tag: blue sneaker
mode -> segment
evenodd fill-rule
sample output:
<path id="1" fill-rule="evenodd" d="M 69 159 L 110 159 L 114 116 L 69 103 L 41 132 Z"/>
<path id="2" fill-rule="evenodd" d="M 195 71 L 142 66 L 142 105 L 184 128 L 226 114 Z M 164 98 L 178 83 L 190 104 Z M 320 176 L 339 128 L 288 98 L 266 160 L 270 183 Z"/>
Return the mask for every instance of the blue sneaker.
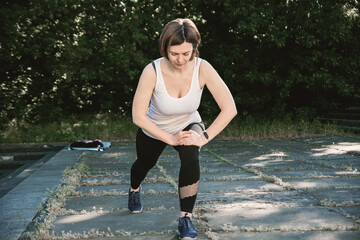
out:
<path id="1" fill-rule="evenodd" d="M 141 212 L 143 208 L 142 207 L 140 195 L 141 187 L 140 185 L 140 188 L 138 192 L 134 192 L 129 189 L 128 204 L 128 209 L 129 209 L 131 213 L 139 213 Z"/>
<path id="2" fill-rule="evenodd" d="M 186 213 L 185 216 L 181 218 L 179 218 L 178 230 L 179 234 L 179 239 L 196 239 L 196 238 L 198 234 L 194 228 L 192 224 L 192 222 L 190 218 L 189 218 Z"/>

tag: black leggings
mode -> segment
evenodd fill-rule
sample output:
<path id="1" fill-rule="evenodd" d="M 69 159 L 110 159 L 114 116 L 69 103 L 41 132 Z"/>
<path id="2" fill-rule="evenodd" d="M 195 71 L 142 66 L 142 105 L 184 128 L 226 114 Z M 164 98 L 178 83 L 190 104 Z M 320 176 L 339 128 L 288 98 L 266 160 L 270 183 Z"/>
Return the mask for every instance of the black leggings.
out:
<path id="1" fill-rule="evenodd" d="M 181 162 L 181 165 L 179 175 L 179 189 L 180 207 L 181 211 L 191 213 L 195 204 L 200 176 L 200 170 L 199 157 L 200 147 L 192 145 L 190 146 L 173 146 L 178 151 Z M 142 129 L 138 129 L 136 140 L 137 159 L 131 167 L 131 187 L 134 189 L 138 188 L 146 176 L 150 169 L 154 167 L 160 156 L 167 144 L 159 140 L 150 137 L 143 133 Z M 200 136 L 203 132 L 204 126 L 202 123 L 193 123 L 186 127 L 184 131 L 191 130 L 197 132 Z"/>

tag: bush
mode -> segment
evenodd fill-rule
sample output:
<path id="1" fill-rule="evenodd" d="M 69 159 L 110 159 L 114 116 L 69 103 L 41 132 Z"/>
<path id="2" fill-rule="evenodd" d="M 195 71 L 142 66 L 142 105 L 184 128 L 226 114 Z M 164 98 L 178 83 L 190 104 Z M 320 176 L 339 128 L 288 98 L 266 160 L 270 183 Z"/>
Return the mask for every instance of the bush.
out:
<path id="1" fill-rule="evenodd" d="M 1 33 L 0 38 L 0 117 L 2 126 L 14 118 L 33 123 L 55 121 L 72 113 L 99 112 L 110 112 L 130 116 L 132 100 L 140 74 L 144 66 L 158 57 L 158 38 L 165 23 L 177 17 L 187 17 L 193 19 L 202 34 L 201 56 L 213 64 L 230 88 L 234 96 L 239 112 L 256 116 L 271 117 L 296 112 L 306 109 L 333 108 L 343 105 L 360 105 L 360 73 L 359 8 L 356 0 L 326 1 L 253 1 L 223 0 L 145 1 L 89 0 L 85 1 L 71 0 L 50 1 L 46 0 L 18 1 L 1 1 L 0 8 Z M 207 116 L 215 116 L 219 110 L 209 94 L 205 94 L 201 111 Z"/>

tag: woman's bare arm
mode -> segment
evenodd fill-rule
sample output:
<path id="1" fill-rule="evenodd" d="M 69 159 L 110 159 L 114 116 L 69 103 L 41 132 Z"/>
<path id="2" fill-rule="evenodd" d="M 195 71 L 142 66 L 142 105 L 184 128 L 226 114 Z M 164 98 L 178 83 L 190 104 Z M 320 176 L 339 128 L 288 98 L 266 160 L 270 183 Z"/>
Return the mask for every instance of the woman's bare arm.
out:
<path id="1" fill-rule="evenodd" d="M 135 94 L 133 101 L 132 110 L 132 117 L 134 124 L 135 124 L 149 133 L 153 136 L 162 141 L 168 144 L 173 145 L 178 145 L 177 137 L 174 136 L 164 131 L 154 124 L 147 116 L 147 112 L 152 94 L 154 90 L 156 83 L 156 74 L 151 63 L 144 68 L 144 69 L 140 78 Z"/>

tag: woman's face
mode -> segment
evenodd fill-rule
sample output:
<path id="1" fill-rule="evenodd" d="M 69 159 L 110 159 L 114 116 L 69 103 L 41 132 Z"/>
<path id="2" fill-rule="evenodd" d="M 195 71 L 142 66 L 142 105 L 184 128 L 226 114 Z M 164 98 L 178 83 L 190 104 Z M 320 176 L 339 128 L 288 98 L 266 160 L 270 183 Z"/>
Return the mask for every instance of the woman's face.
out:
<path id="1" fill-rule="evenodd" d="M 185 42 L 183 44 L 170 46 L 168 49 L 168 57 L 170 62 L 174 67 L 178 68 L 182 68 L 190 59 L 192 55 L 193 51 L 193 46 L 191 43 Z"/>

